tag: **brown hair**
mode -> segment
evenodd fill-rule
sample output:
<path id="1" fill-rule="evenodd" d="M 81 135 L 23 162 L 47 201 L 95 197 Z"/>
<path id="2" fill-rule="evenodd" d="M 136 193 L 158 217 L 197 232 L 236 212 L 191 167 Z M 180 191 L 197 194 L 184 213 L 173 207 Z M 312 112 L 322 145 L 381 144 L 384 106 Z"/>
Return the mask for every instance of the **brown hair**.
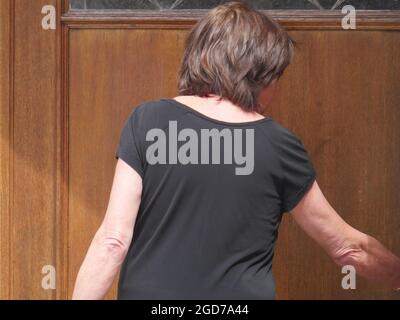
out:
<path id="1" fill-rule="evenodd" d="M 186 40 L 186 46 L 178 77 L 178 90 L 180 95 L 195 95 L 207 98 L 212 93 L 228 99 L 245 110 L 260 112 L 262 108 L 258 101 L 258 97 L 262 89 L 268 86 L 274 79 L 278 79 L 290 63 L 293 55 L 294 42 L 282 27 L 262 13 L 254 9 L 246 3 L 236 1 L 223 4 L 214 8 L 198 21 L 189 33 Z"/>

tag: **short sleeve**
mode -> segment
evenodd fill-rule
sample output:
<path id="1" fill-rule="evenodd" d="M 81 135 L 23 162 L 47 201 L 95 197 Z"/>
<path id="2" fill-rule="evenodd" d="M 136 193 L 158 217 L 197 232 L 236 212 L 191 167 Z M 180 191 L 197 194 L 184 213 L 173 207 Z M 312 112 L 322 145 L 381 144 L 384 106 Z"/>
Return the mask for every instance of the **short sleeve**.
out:
<path id="1" fill-rule="evenodd" d="M 299 138 L 289 130 L 285 128 L 281 135 L 281 142 L 280 151 L 282 176 L 281 193 L 281 212 L 288 212 L 294 208 L 298 204 L 305 194 L 310 188 L 316 178 L 316 172 L 310 156 Z"/>
<path id="2" fill-rule="evenodd" d="M 123 127 L 121 132 L 118 146 L 115 154 L 115 158 L 118 159 L 119 158 L 125 162 L 130 166 L 143 178 L 143 174 L 144 172 L 142 158 L 140 150 L 140 129 L 139 124 L 136 113 L 134 109 L 130 114 L 126 120 Z"/>

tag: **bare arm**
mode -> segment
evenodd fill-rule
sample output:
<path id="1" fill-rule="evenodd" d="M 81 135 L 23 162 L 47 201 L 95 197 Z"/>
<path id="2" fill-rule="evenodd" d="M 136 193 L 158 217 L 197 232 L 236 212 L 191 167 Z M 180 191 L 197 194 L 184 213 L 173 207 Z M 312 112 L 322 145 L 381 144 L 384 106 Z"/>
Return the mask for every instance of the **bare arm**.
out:
<path id="1" fill-rule="evenodd" d="M 325 250 L 333 259 L 338 265 L 350 265 L 354 266 L 358 274 L 368 279 L 380 282 L 394 288 L 400 288 L 400 259 L 388 250 L 379 242 L 374 238 L 355 229 L 346 223 L 329 204 L 322 193 L 316 181 L 298 204 L 291 212 L 295 220 L 306 233 L 325 249 Z"/>
<path id="2" fill-rule="evenodd" d="M 114 279 L 118 273 L 121 265 L 124 260 L 131 242 L 138 209 L 140 204 L 142 187 L 142 179 L 131 167 L 122 160 L 118 159 L 117 163 L 108 206 L 103 222 L 97 231 L 92 241 L 77 277 L 73 294 L 72 299 L 103 299 L 107 292 L 110 288 Z"/>

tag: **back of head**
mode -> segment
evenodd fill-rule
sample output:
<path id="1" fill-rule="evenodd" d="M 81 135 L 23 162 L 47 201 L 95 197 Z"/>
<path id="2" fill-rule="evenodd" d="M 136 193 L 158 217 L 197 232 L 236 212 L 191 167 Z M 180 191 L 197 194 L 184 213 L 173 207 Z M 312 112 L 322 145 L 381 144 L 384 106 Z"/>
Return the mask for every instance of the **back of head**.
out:
<path id="1" fill-rule="evenodd" d="M 197 22 L 188 35 L 178 79 L 178 90 L 181 95 L 197 95 L 203 97 L 213 94 L 229 99 L 233 103 L 248 111 L 260 112 L 262 108 L 258 101 L 258 97 L 262 89 L 266 88 L 273 80 L 279 78 L 291 61 L 293 53 L 294 42 L 282 27 L 261 12 L 242 2 L 235 1 L 223 4 L 211 10 Z"/>

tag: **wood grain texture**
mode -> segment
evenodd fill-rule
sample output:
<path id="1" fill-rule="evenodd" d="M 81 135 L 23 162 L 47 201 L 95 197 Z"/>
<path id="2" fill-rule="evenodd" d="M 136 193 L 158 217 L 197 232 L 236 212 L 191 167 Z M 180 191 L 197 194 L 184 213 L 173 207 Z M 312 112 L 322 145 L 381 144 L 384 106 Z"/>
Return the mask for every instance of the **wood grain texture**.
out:
<path id="1" fill-rule="evenodd" d="M 75 27 L 82 28 L 101 28 L 105 27 L 110 28 L 114 27 L 119 29 L 122 25 L 126 28 L 134 27 L 151 28 L 164 28 L 185 29 L 191 26 L 208 11 L 207 9 L 185 10 L 186 9 L 174 10 L 99 10 L 69 10 L 62 18 L 63 22 Z M 342 19 L 344 16 L 340 10 L 260 10 L 268 15 L 290 30 L 342 30 Z M 400 12 L 387 10 L 357 10 L 357 30 L 400 30 Z"/>
<path id="2" fill-rule="evenodd" d="M 12 81 L 11 77 L 12 73 L 12 48 L 10 39 L 13 33 L 13 23 L 11 18 L 12 4 L 8 1 L 1 1 L 0 4 L 0 299 L 8 299 L 10 296 L 10 213 L 11 209 L 10 204 L 10 195 L 12 192 L 11 173 L 12 169 L 12 155 L 10 148 L 12 144 L 10 130 L 12 127 L 12 114 L 10 114 L 12 102 Z"/>
<path id="3" fill-rule="evenodd" d="M 398 190 L 400 186 L 400 123 L 398 79 L 400 75 L 400 32 L 368 31 L 347 32 L 341 31 L 293 31 L 292 35 L 300 42 L 295 60 L 282 79 L 278 96 L 269 112 L 274 119 L 291 129 L 302 138 L 316 166 L 319 183 L 330 204 L 352 225 L 374 236 L 399 255 L 400 243 L 397 236 L 400 226 Z M 144 100 L 175 96 L 176 75 L 183 48 L 185 31 L 176 30 L 132 29 L 78 29 L 70 31 L 69 84 L 69 189 L 68 235 L 69 295 L 72 289 L 76 274 L 90 241 L 104 214 L 108 199 L 115 164 L 114 153 L 123 121 L 134 106 Z M 280 231 L 274 268 L 277 285 L 277 297 L 281 299 L 373 299 L 398 299 L 399 295 L 389 289 L 358 279 L 357 290 L 346 291 L 341 288 L 342 271 L 286 216 Z M 108 297 L 112 299 L 116 286 Z"/>
<path id="4" fill-rule="evenodd" d="M 56 265 L 56 249 L 55 234 L 57 191 L 56 183 L 57 169 L 57 127 L 58 123 L 57 114 L 58 105 L 57 94 L 57 67 L 58 63 L 57 46 L 57 32 L 52 30 L 48 31 L 43 30 L 41 24 L 42 16 L 41 12 L 44 5 L 57 5 L 56 0 L 45 0 L 33 1 L 15 0 L 15 4 L 14 61 L 13 74 L 14 84 L 12 140 L 13 144 L 13 169 L 12 173 L 13 181 L 11 228 L 11 299 L 51 299 L 55 297 L 55 290 L 43 290 L 42 285 L 42 267 L 46 265 Z"/>
<path id="5" fill-rule="evenodd" d="M 56 299 L 67 299 L 67 278 L 68 270 L 66 241 L 68 230 L 67 216 L 68 210 L 68 120 L 68 115 L 67 111 L 68 101 L 68 90 L 67 86 L 68 82 L 68 40 L 68 26 L 61 24 L 60 18 L 69 8 L 69 0 L 57 0 L 57 61 L 58 61 L 56 70 L 58 83 L 57 86 L 57 124 L 56 128 L 57 132 L 57 143 L 56 162 L 57 166 L 56 187 L 56 223 L 54 236 L 56 244 L 56 258 L 57 278 Z"/>

